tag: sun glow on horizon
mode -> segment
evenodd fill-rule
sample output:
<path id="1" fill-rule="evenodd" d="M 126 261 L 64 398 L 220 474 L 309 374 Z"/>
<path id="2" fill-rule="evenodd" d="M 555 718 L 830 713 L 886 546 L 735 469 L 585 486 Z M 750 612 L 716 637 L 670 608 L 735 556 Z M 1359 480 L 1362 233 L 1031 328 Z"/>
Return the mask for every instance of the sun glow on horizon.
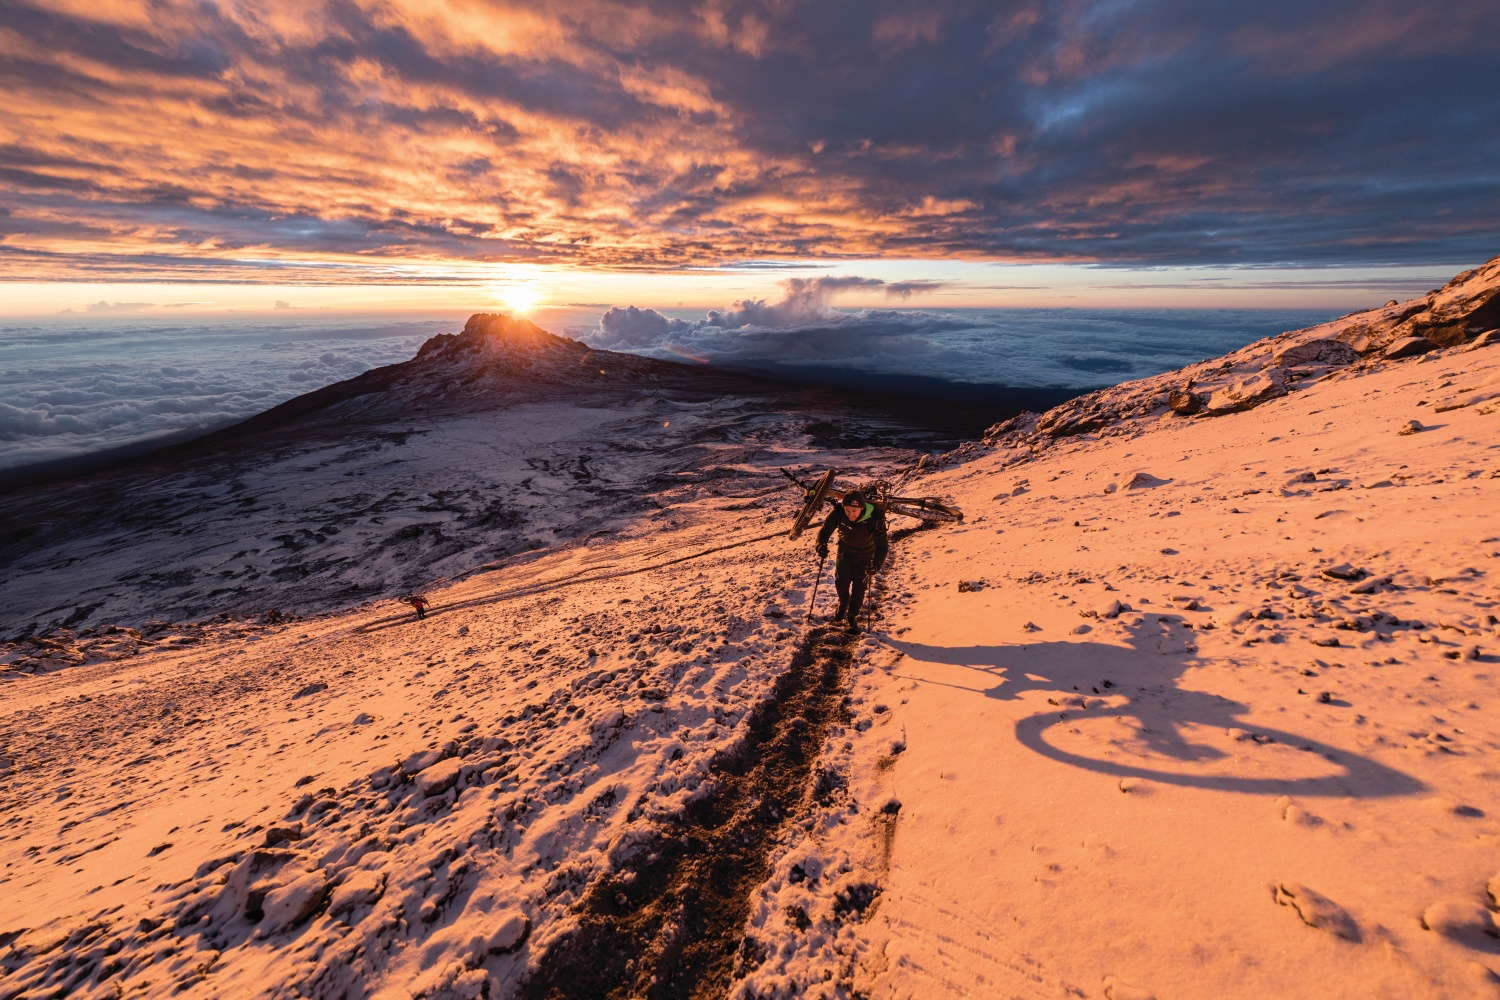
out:
<path id="1" fill-rule="evenodd" d="M 538 284 L 529 282 L 505 287 L 496 290 L 496 294 L 500 299 L 514 314 L 526 314 L 536 309 L 543 299 L 543 290 Z"/>

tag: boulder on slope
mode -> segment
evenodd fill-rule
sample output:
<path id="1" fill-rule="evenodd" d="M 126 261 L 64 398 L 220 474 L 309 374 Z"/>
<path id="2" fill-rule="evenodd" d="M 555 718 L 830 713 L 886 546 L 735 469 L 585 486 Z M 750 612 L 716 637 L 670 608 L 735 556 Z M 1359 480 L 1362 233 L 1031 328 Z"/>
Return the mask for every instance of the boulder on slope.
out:
<path id="1" fill-rule="evenodd" d="M 430 797 L 445 792 L 457 782 L 463 762 L 457 758 L 448 758 L 420 772 L 415 778 L 415 784 L 422 795 Z"/>
<path id="2" fill-rule="evenodd" d="M 1298 343 L 1282 349 L 1272 357 L 1275 365 L 1285 368 L 1314 364 L 1325 365 L 1346 365 L 1358 360 L 1359 353 L 1350 345 L 1331 338 L 1319 338 Z"/>
<path id="3" fill-rule="evenodd" d="M 263 916 L 259 925 L 263 934 L 269 935 L 302 922 L 313 914 L 321 903 L 327 888 L 327 879 L 321 871 L 312 871 L 301 876 L 290 883 L 273 889 L 266 895 L 262 906 Z"/>
<path id="4" fill-rule="evenodd" d="M 1384 351 L 1384 357 L 1392 360 L 1405 358 L 1427 353 L 1435 349 L 1436 345 L 1424 337 L 1418 336 L 1410 336 L 1398 340 L 1390 344 Z"/>
<path id="5" fill-rule="evenodd" d="M 1285 395 L 1287 391 L 1287 373 L 1279 368 L 1271 367 L 1216 391 L 1208 399 L 1205 412 L 1216 415 L 1238 412 L 1251 409 L 1267 401 Z"/>

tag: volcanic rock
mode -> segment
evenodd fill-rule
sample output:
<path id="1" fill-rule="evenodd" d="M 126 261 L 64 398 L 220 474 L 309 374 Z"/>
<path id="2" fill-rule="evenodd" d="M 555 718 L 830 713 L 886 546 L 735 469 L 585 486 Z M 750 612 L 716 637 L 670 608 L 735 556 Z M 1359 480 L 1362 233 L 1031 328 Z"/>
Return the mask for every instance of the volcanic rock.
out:
<path id="1" fill-rule="evenodd" d="M 1387 359 L 1398 359 L 1416 356 L 1433 350 L 1438 346 L 1424 337 L 1412 336 L 1395 341 L 1386 348 L 1384 355 Z"/>
<path id="2" fill-rule="evenodd" d="M 268 935 L 300 923 L 313 914 L 321 903 L 327 887 L 326 878 L 320 870 L 306 873 L 290 883 L 271 890 L 266 896 L 262 905 L 263 918 L 259 925 L 262 933 Z"/>
<path id="3" fill-rule="evenodd" d="M 420 793 L 429 797 L 443 793 L 453 786 L 459 778 L 462 762 L 457 758 L 449 758 L 426 769 L 416 776 L 415 782 Z"/>
<path id="4" fill-rule="evenodd" d="M 1286 368 L 1312 364 L 1329 365 L 1346 365 L 1358 360 L 1359 354 L 1354 348 L 1347 344 L 1331 338 L 1322 338 L 1298 343 L 1282 349 L 1273 355 L 1273 360 L 1276 365 Z"/>
<path id="5" fill-rule="evenodd" d="M 1189 416 L 1201 411 L 1205 403 L 1204 397 L 1188 388 L 1172 389 L 1168 397 L 1168 405 L 1172 411 L 1180 415 Z"/>
<path id="6" fill-rule="evenodd" d="M 1277 397 L 1285 395 L 1287 391 L 1287 376 L 1283 369 L 1272 367 L 1214 392 L 1207 401 L 1206 408 L 1209 413 L 1216 415 L 1245 411 Z"/>

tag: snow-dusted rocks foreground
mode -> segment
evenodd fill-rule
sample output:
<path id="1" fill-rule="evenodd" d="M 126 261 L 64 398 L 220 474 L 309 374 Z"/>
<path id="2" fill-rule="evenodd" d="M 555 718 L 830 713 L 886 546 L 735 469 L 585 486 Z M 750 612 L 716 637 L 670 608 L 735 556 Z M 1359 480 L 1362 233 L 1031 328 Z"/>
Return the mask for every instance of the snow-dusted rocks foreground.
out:
<path id="1" fill-rule="evenodd" d="M 1186 375 L 1112 389 L 1097 425 L 1055 434 L 1056 416 L 1014 422 L 980 446 L 924 463 L 915 491 L 952 496 L 969 519 L 896 539 L 868 633 L 855 639 L 804 622 L 811 586 L 809 549 L 781 538 L 796 498 L 781 490 L 665 489 L 648 510 L 616 512 L 609 533 L 562 543 L 435 588 L 427 622 L 384 600 L 272 626 L 219 625 L 56 669 L 0 685 L 4 816 L 0 830 L 0 997 L 931 997 L 1479 997 L 1500 995 L 1500 756 L 1492 693 L 1500 670 L 1500 409 L 1486 393 L 1500 375 L 1500 352 L 1467 326 L 1451 346 L 1377 360 L 1381 345 L 1322 350 L 1251 407 L 1169 407 Z M 1312 338 L 1305 331 L 1244 354 L 1235 382 L 1285 368 L 1285 347 L 1338 337 L 1359 315 Z M 769 450 L 823 460 L 806 439 L 767 436 Z M 766 470 L 741 457 L 742 486 Z"/>

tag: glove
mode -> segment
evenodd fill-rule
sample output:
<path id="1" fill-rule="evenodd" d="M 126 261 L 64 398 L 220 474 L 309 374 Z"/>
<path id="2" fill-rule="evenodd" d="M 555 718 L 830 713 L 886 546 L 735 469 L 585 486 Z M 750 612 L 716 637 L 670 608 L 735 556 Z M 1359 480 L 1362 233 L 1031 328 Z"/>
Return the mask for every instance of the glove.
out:
<path id="1" fill-rule="evenodd" d="M 820 559 L 825 558 L 828 554 L 829 549 L 828 545 L 825 541 L 824 543 L 818 543 L 815 548 L 816 553 Z"/>
<path id="2" fill-rule="evenodd" d="M 883 565 L 883 561 L 876 561 L 872 566 L 872 575 L 877 574 L 882 570 Z"/>

